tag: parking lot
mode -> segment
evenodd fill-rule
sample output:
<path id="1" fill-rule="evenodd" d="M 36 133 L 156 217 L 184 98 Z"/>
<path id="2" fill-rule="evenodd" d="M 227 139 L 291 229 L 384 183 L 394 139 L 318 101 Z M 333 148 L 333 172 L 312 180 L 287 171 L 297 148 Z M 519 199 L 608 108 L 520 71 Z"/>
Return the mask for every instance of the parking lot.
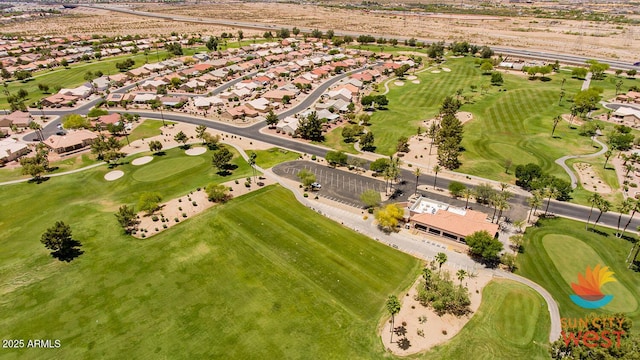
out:
<path id="1" fill-rule="evenodd" d="M 312 191 L 317 195 L 323 197 L 363 209 L 364 205 L 359 199 L 360 195 L 366 190 L 371 189 L 381 192 L 385 192 L 385 182 L 360 175 L 351 172 L 322 165 L 308 161 L 292 161 L 275 166 L 273 170 L 276 174 L 299 182 L 297 175 L 301 170 L 306 169 L 315 174 L 317 182 L 321 184 L 321 189 Z M 400 185 L 396 187 L 399 191 L 393 201 L 405 201 L 408 195 L 404 188 L 408 185 Z"/>

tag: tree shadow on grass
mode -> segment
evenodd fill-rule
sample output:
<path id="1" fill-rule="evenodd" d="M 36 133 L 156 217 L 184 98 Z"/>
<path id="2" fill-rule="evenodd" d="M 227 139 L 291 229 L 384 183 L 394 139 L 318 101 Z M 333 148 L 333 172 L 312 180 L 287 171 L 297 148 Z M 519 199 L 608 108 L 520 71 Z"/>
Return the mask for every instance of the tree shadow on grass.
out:
<path id="1" fill-rule="evenodd" d="M 609 233 L 602 231 L 598 229 L 593 228 L 589 228 L 588 231 L 595 233 L 601 236 L 608 237 L 609 235 Z"/>
<path id="2" fill-rule="evenodd" d="M 166 152 L 164 151 L 159 151 L 152 154 L 155 156 L 159 156 L 157 157 L 166 156 Z"/>
<path id="3" fill-rule="evenodd" d="M 40 184 L 49 180 L 51 178 L 49 177 L 35 177 L 33 178 L 28 180 L 28 183 L 31 183 Z"/>
<path id="4" fill-rule="evenodd" d="M 67 242 L 62 249 L 55 251 L 51 253 L 52 257 L 58 259 L 59 261 L 70 262 L 85 252 L 79 249 L 82 245 L 79 241 L 71 239 Z"/>

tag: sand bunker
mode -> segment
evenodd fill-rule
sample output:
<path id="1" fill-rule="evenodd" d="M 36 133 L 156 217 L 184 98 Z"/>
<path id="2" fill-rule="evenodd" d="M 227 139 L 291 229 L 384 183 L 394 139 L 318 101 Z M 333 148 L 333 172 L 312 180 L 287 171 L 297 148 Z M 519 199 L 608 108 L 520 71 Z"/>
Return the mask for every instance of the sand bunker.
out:
<path id="1" fill-rule="evenodd" d="M 417 78 L 417 77 L 413 75 L 410 75 L 406 77 L 408 81 L 409 80 L 416 80 Z"/>
<path id="2" fill-rule="evenodd" d="M 108 181 L 112 181 L 116 180 L 120 178 L 124 175 L 124 172 L 120 170 L 114 170 L 104 175 L 104 179 Z"/>
<path id="3" fill-rule="evenodd" d="M 451 72 L 451 69 L 450 69 L 446 67 L 442 67 L 442 71 L 447 72 Z"/>
<path id="4" fill-rule="evenodd" d="M 420 80 L 412 80 L 412 83 L 415 84 L 420 84 Z"/>
<path id="5" fill-rule="evenodd" d="M 202 147 L 194 147 L 196 148 L 191 148 L 185 151 L 186 154 L 190 156 L 195 156 L 200 155 L 206 152 L 206 148 Z"/>
<path id="6" fill-rule="evenodd" d="M 468 112 L 461 111 L 461 112 L 456 113 L 456 118 L 463 124 L 473 119 L 473 117 L 472 113 Z"/>
<path id="7" fill-rule="evenodd" d="M 436 73 L 434 74 L 440 73 L 440 70 L 432 70 L 431 73 Z"/>
<path id="8" fill-rule="evenodd" d="M 395 80 L 394 85 L 399 86 L 403 86 L 404 84 L 404 82 L 400 81 L 396 81 Z"/>
<path id="9" fill-rule="evenodd" d="M 143 165 L 148 163 L 152 161 L 154 157 L 150 156 L 145 156 L 133 160 L 131 163 L 132 165 L 137 166 Z"/>

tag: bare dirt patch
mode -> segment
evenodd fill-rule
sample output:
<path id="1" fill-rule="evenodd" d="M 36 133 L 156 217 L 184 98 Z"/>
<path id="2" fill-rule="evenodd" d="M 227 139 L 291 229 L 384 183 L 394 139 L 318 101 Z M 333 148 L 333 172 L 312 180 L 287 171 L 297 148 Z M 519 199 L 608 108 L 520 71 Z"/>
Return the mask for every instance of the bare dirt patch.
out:
<path id="1" fill-rule="evenodd" d="M 399 336 L 393 335 L 393 343 L 390 343 L 390 332 L 391 328 L 390 319 L 386 321 L 381 331 L 381 338 L 385 347 L 390 350 L 396 355 L 406 356 L 428 350 L 434 346 L 446 342 L 455 336 L 471 318 L 480 305 L 482 289 L 492 279 L 489 274 L 482 272 L 473 277 L 463 280 L 463 285 L 469 290 L 471 303 L 470 307 L 473 314 L 461 317 L 450 315 L 438 316 L 432 309 L 422 306 L 415 298 L 419 281 L 414 284 L 407 294 L 400 299 L 402 303 L 401 310 L 395 317 L 395 326 L 400 327 L 405 323 L 406 335 L 404 335 L 411 345 L 406 349 L 401 349 L 398 342 Z M 442 270 L 455 274 L 456 269 L 449 267 L 445 264 Z M 426 317 L 426 322 L 421 322 L 419 318 L 423 316 Z M 421 336 L 417 333 L 421 330 Z"/>
<path id="2" fill-rule="evenodd" d="M 602 194 L 607 194 L 612 192 L 611 187 L 604 182 L 595 171 L 591 164 L 579 162 L 572 165 L 578 174 L 582 185 L 585 190 L 591 191 Z"/>

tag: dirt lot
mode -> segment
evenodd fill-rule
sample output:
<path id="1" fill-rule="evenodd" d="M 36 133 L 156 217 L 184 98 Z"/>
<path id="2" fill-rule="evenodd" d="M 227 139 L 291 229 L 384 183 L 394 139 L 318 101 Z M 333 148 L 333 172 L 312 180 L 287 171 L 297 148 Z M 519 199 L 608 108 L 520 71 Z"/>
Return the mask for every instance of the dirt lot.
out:
<path id="1" fill-rule="evenodd" d="M 480 44 L 526 48 L 606 58 L 617 58 L 628 61 L 637 61 L 637 50 L 640 46 L 640 26 L 609 24 L 601 22 L 524 18 L 513 18 L 471 15 L 427 14 L 404 15 L 304 5 L 277 3 L 218 3 L 214 5 L 208 4 L 171 5 L 153 4 L 140 5 L 138 9 L 158 12 L 200 17 L 232 19 L 242 21 L 249 21 L 286 26 L 311 27 L 375 34 L 385 34 L 444 40 L 465 40 Z M 167 33 L 174 31 L 184 34 L 219 34 L 224 31 L 236 33 L 234 29 L 228 27 L 191 23 L 183 23 L 129 15 L 88 8 L 79 8 L 68 11 L 69 16 L 9 24 L 0 27 L 0 31 L 34 35 L 88 34 L 125 34 L 156 35 L 160 31 Z M 255 31 L 244 30 L 246 39 L 263 33 Z"/>
<path id="2" fill-rule="evenodd" d="M 155 4 L 144 4 L 141 9 L 152 11 L 184 15 L 197 13 L 199 17 L 222 18 L 301 27 L 313 27 L 349 31 L 356 29 L 358 33 L 387 34 L 446 40 L 467 40 L 475 43 L 504 46 L 526 47 L 534 49 L 603 57 L 616 57 L 622 59 L 635 59 L 638 55 L 636 50 L 640 45 L 640 27 L 625 25 L 620 29 L 618 24 L 608 24 L 601 22 L 577 21 L 550 19 L 512 18 L 473 15 L 425 14 L 399 15 L 306 5 L 270 3 L 266 5 L 261 3 L 222 3 L 215 6 L 205 5 L 176 6 Z"/>

